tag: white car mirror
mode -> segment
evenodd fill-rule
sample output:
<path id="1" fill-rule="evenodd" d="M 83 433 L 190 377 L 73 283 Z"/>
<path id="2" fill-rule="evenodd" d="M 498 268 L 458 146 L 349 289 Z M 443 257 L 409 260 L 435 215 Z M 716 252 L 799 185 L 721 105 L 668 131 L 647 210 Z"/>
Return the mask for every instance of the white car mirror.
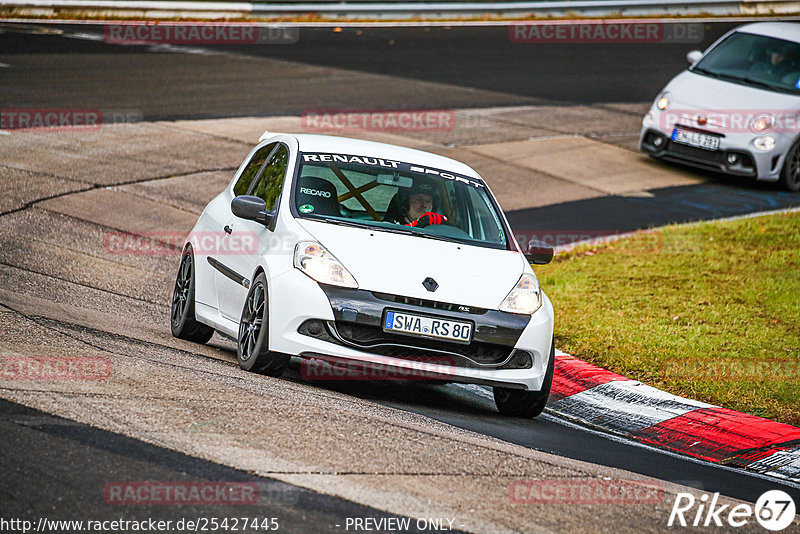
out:
<path id="1" fill-rule="evenodd" d="M 686 58 L 688 62 L 692 65 L 696 63 L 702 58 L 703 54 L 701 51 L 697 50 L 693 50 L 688 53 L 687 54 Z"/>

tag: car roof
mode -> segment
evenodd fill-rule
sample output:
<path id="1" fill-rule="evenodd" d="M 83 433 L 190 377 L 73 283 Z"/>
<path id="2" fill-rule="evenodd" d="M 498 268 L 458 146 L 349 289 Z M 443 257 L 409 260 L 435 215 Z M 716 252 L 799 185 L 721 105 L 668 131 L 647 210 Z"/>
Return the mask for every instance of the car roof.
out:
<path id="1" fill-rule="evenodd" d="M 305 152 L 313 152 L 347 154 L 381 158 L 444 170 L 482 180 L 478 174 L 472 168 L 465 164 L 453 159 L 423 151 L 390 144 L 342 137 L 313 134 L 291 134 L 298 142 L 299 150 Z"/>
<path id="2" fill-rule="evenodd" d="M 735 31 L 767 36 L 794 42 L 800 43 L 800 24 L 788 22 L 761 22 L 757 23 L 748 24 L 735 28 Z"/>

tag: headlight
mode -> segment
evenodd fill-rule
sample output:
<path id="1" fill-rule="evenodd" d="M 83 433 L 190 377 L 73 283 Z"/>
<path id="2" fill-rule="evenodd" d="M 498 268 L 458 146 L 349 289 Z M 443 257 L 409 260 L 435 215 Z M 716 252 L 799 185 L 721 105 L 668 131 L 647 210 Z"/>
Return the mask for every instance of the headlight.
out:
<path id="1" fill-rule="evenodd" d="M 763 137 L 758 137 L 753 140 L 753 144 L 756 149 L 762 151 L 769 151 L 775 148 L 776 143 L 774 138 L 771 136 L 761 136 Z"/>
<path id="2" fill-rule="evenodd" d="M 524 273 L 515 286 L 506 297 L 499 307 L 500 310 L 519 314 L 532 314 L 538 310 L 542 304 L 541 289 L 538 281 L 535 275 Z"/>
<path id="3" fill-rule="evenodd" d="M 645 124 L 653 124 L 655 121 L 655 111 L 651 108 L 645 116 L 643 122 Z"/>
<path id="4" fill-rule="evenodd" d="M 665 92 L 657 99 L 656 104 L 659 110 L 665 110 L 670 106 L 671 95 L 667 92 Z"/>
<path id="5" fill-rule="evenodd" d="M 357 289 L 358 285 L 354 278 L 344 266 L 323 246 L 315 242 L 302 242 L 297 244 L 294 255 L 294 266 L 316 281 L 320 283 Z"/>
<path id="6" fill-rule="evenodd" d="M 775 123 L 775 117 L 769 114 L 763 114 L 756 117 L 753 121 L 751 125 L 752 130 L 757 133 L 764 132 L 769 130 L 773 127 Z"/>

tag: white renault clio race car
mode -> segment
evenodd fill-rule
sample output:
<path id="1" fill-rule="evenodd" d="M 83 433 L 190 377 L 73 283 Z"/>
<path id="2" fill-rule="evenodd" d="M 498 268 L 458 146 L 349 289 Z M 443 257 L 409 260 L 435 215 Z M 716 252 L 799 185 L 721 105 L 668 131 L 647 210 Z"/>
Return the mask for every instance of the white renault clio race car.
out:
<path id="1" fill-rule="evenodd" d="M 438 381 L 491 385 L 500 413 L 529 417 L 539 415 L 547 402 L 554 371 L 553 310 L 529 263 L 549 263 L 553 248 L 537 243 L 532 253 L 524 255 L 489 188 L 473 169 L 449 158 L 386 144 L 326 136 L 265 133 L 240 167 L 229 186 L 208 204 L 185 244 L 173 295 L 171 325 L 175 337 L 205 343 L 216 330 L 237 340 L 240 368 L 278 377 L 286 369 L 291 357 L 363 363 L 402 370 L 424 369 Z"/>

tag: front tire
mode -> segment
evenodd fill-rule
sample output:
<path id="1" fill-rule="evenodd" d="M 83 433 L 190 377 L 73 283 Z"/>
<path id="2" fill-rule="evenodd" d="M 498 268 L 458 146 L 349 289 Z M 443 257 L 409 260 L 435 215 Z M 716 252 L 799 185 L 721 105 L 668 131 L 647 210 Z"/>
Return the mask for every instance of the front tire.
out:
<path id="1" fill-rule="evenodd" d="M 554 339 L 551 344 L 549 359 L 541 391 L 527 391 L 498 387 L 493 387 L 494 399 L 499 412 L 504 415 L 517 417 L 532 418 L 541 414 L 546 406 L 553 380 L 555 355 L 554 350 Z"/>
<path id="2" fill-rule="evenodd" d="M 191 247 L 187 247 L 182 254 L 174 289 L 171 310 L 171 331 L 173 336 L 179 338 L 203 344 L 209 341 L 214 333 L 214 329 L 197 321 L 195 314 L 195 272 L 193 252 Z"/>
<path id="3" fill-rule="evenodd" d="M 792 146 L 788 152 L 778 182 L 781 187 L 789 191 L 794 192 L 800 191 L 800 140 L 797 140 Z"/>
<path id="4" fill-rule="evenodd" d="M 277 377 L 283 374 L 291 359 L 290 355 L 275 353 L 268 350 L 269 311 L 268 304 L 267 281 L 264 273 L 260 273 L 253 282 L 244 303 L 237 341 L 237 358 L 240 368 L 244 370 Z"/>

